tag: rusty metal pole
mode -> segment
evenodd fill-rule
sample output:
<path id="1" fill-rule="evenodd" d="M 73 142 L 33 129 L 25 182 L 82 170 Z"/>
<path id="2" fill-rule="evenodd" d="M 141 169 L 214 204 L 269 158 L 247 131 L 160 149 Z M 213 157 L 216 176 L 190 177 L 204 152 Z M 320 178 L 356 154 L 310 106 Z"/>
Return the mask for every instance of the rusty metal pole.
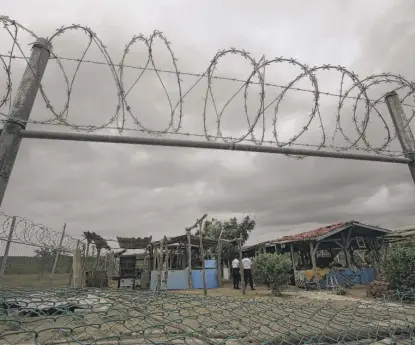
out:
<path id="1" fill-rule="evenodd" d="M 412 161 L 408 164 L 412 177 L 414 183 L 415 181 L 415 139 L 412 130 L 410 126 L 399 97 L 397 93 L 394 91 L 386 94 L 385 97 L 385 101 L 387 105 L 389 111 L 394 125 L 397 137 L 399 139 L 404 155 L 408 158 Z"/>
<path id="2" fill-rule="evenodd" d="M 22 133 L 25 129 L 39 89 L 41 81 L 49 59 L 51 48 L 50 42 L 46 39 L 39 37 L 33 45 L 31 55 L 17 91 L 11 110 L 0 136 L 0 207 L 4 198 L 9 179 L 16 159 L 22 138 Z"/>

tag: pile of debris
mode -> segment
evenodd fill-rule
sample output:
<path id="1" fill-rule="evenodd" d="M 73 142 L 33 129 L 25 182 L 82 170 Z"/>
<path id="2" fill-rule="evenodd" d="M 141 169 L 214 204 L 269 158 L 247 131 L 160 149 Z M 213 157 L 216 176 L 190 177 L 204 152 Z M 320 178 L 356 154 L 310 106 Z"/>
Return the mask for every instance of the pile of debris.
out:
<path id="1" fill-rule="evenodd" d="M 382 280 L 376 280 L 372 282 L 367 286 L 367 296 L 370 296 L 376 298 L 382 298 L 387 296 L 391 296 L 395 294 L 395 290 L 391 288 L 390 284 L 386 281 Z"/>

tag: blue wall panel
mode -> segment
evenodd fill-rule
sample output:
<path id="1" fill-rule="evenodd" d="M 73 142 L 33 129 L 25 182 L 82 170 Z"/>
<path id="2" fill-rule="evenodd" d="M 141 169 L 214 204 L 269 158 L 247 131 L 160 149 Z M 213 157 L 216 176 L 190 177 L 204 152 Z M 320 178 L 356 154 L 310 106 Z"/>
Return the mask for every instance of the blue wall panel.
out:
<path id="1" fill-rule="evenodd" d="M 168 271 L 167 290 L 181 290 L 188 289 L 188 271 L 182 270 L 175 270 L 171 271 Z M 206 269 L 206 280 L 207 288 L 210 289 L 219 287 L 217 277 L 217 273 L 215 269 Z M 202 289 L 203 287 L 202 270 L 192 270 L 192 285 L 194 289 Z M 154 290 L 156 286 L 156 282 L 157 272 L 153 270 L 151 273 L 150 290 Z"/>
<path id="2" fill-rule="evenodd" d="M 216 270 L 216 260 L 205 260 L 205 268 L 210 268 L 208 269 L 215 268 Z"/>
<path id="3" fill-rule="evenodd" d="M 156 285 L 156 276 L 157 272 L 155 271 L 151 271 L 150 289 L 152 292 L 155 289 Z"/>
<path id="4" fill-rule="evenodd" d="M 208 289 L 217 288 L 219 287 L 216 270 L 212 269 L 207 269 L 206 272 L 206 284 Z M 203 281 L 202 270 L 192 270 L 192 284 L 193 288 L 198 289 L 202 289 L 203 287 Z"/>
<path id="5" fill-rule="evenodd" d="M 176 270 L 174 271 L 169 271 L 168 274 L 168 290 L 180 290 L 187 289 L 188 287 L 188 271 L 180 270 Z"/>

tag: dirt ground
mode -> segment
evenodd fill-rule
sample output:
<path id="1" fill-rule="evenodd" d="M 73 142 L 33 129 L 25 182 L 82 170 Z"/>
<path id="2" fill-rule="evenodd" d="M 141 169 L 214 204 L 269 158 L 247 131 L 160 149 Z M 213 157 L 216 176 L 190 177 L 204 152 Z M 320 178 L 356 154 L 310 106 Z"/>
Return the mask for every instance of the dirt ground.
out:
<path id="1" fill-rule="evenodd" d="M 208 289 L 208 296 L 218 297 L 222 296 L 227 297 L 234 297 L 246 299 L 255 298 L 268 298 L 272 297 L 279 300 L 301 300 L 304 302 L 309 299 L 316 300 L 330 300 L 338 302 L 363 300 L 372 301 L 373 299 L 366 297 L 366 286 L 357 286 L 347 289 L 347 294 L 344 296 L 337 296 L 334 292 L 329 290 L 309 291 L 291 286 L 285 291 L 282 297 L 273 297 L 270 290 L 265 286 L 259 284 L 253 292 L 249 287 L 244 296 L 242 290 L 233 290 L 231 282 L 224 282 L 224 288 Z M 69 282 L 70 274 L 57 274 L 51 279 L 48 273 L 41 277 L 36 274 L 31 275 L 5 275 L 0 283 L 0 286 L 7 288 L 14 287 L 43 289 L 41 288 L 52 288 L 67 287 Z M 176 291 L 169 291 L 172 293 L 182 293 L 198 295 L 203 295 L 203 289 L 192 289 L 184 291 L 180 290 Z M 109 286 L 111 290 L 117 288 L 117 282 L 111 281 Z"/>
<path id="2" fill-rule="evenodd" d="M 203 290 L 170 291 L 166 294 L 154 294 L 148 291 L 113 289 L 93 289 L 74 292 L 64 289 L 62 294 L 59 290 L 45 290 L 46 295 L 39 300 L 39 295 L 31 296 L 31 291 L 15 289 L 10 290 L 13 300 L 30 301 L 29 305 L 62 303 L 77 304 L 91 307 L 76 311 L 58 310 L 52 315 L 42 313 L 34 315 L 11 313 L 0 322 L 1 345 L 33 344 L 78 344 L 82 342 L 101 341 L 105 344 L 110 344 L 110 340 L 121 337 L 125 343 L 135 340 L 132 344 L 153 344 L 157 343 L 172 344 L 261 344 L 277 338 L 280 344 L 304 344 L 306 339 L 315 339 L 318 334 L 322 342 L 337 339 L 337 343 L 367 339 L 372 342 L 399 331 L 409 339 L 409 335 L 414 329 L 414 310 L 391 304 L 378 306 L 365 296 L 365 287 L 356 287 L 349 289 L 346 296 L 340 296 L 330 291 L 307 291 L 290 286 L 281 297 L 273 297 L 270 290 L 263 286 L 257 286 L 255 292 L 248 289 L 245 295 L 239 290 L 233 290 L 231 284 L 226 283 L 224 288 L 208 289 L 208 297 L 203 297 Z M 20 286 L 29 284 L 29 277 L 20 277 Z M 8 284 L 16 284 L 19 277 L 14 277 Z M 37 276 L 33 275 L 32 287 L 36 282 Z M 70 277 L 60 277 L 64 283 Z"/>
<path id="3" fill-rule="evenodd" d="M 320 300 L 325 299 L 339 301 L 346 301 L 363 300 L 372 301 L 373 299 L 367 297 L 366 292 L 366 286 L 358 285 L 351 288 L 347 289 L 347 294 L 343 296 L 338 296 L 332 290 L 308 291 L 290 285 L 286 291 L 284 292 L 282 297 L 274 297 L 274 298 L 283 300 L 306 299 L 318 299 Z M 232 284 L 226 281 L 223 288 L 209 289 L 207 292 L 208 296 L 223 296 L 247 298 L 259 298 L 266 297 L 268 298 L 273 297 L 270 289 L 263 285 L 256 286 L 253 292 L 249 287 L 244 295 L 242 290 L 237 290 L 233 289 Z M 204 293 L 203 289 L 193 289 L 191 290 L 186 290 L 186 294 L 190 294 L 203 295 Z M 172 291 L 172 293 L 184 293 L 184 291 Z"/>

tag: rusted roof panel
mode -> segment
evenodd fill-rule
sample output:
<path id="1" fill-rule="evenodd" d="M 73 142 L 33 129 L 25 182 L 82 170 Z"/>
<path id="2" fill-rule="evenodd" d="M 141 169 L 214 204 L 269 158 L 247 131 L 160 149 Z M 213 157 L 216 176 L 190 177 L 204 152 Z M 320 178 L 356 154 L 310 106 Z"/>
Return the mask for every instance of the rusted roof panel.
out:
<path id="1" fill-rule="evenodd" d="M 338 223 L 332 224 L 327 226 L 318 228 L 310 231 L 304 232 L 298 234 L 285 236 L 273 242 L 278 243 L 294 242 L 301 241 L 306 241 L 313 240 L 324 235 L 325 235 L 342 227 L 345 226 L 346 222 L 340 222 Z"/>

